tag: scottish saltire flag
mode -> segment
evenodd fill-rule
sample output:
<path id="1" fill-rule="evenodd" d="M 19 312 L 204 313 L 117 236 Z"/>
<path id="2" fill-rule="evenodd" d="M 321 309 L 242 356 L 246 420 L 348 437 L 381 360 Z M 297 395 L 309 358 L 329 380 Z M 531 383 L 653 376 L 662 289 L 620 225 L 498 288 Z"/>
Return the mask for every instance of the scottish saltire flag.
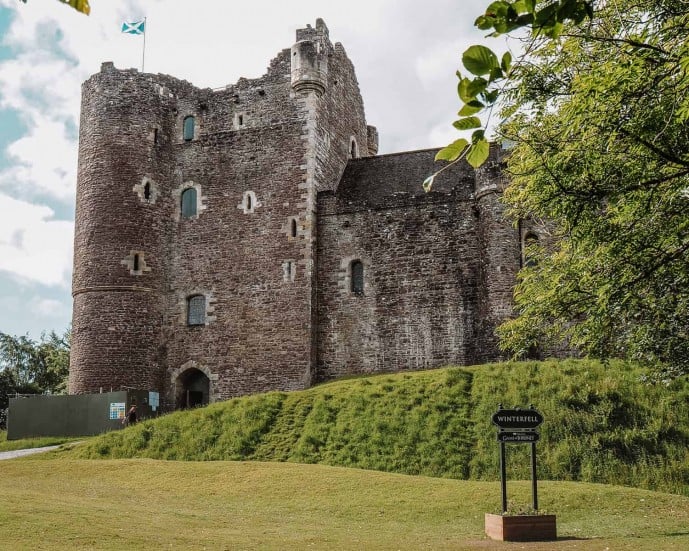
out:
<path id="1" fill-rule="evenodd" d="M 125 22 L 122 26 L 122 32 L 135 35 L 145 34 L 145 20 L 141 20 L 143 21 L 129 23 Z"/>

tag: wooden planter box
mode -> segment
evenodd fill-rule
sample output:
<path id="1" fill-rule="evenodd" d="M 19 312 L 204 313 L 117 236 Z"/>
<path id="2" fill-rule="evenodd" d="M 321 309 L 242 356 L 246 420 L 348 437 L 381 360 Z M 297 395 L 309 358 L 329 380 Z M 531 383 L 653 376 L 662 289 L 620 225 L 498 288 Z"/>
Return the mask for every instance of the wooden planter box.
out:
<path id="1" fill-rule="evenodd" d="M 507 516 L 485 513 L 485 531 L 487 536 L 494 540 L 507 541 L 552 541 L 557 539 L 556 528 L 556 515 L 519 515 Z"/>

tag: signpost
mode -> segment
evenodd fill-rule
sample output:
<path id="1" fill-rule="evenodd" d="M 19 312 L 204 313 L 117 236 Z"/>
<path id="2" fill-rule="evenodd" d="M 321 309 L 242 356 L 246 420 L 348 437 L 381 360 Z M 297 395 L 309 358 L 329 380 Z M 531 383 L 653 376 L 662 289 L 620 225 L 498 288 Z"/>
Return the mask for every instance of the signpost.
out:
<path id="1" fill-rule="evenodd" d="M 536 443 L 539 439 L 539 433 L 535 430 L 543 423 L 543 416 L 530 405 L 529 409 L 503 409 L 500 403 L 497 412 L 493 414 L 492 421 L 498 428 L 497 438 L 500 448 L 500 461 L 502 500 L 502 510 L 504 515 L 507 511 L 506 464 L 505 443 L 531 443 L 531 469 L 533 506 L 534 512 L 538 510 L 537 480 L 536 467 Z"/>

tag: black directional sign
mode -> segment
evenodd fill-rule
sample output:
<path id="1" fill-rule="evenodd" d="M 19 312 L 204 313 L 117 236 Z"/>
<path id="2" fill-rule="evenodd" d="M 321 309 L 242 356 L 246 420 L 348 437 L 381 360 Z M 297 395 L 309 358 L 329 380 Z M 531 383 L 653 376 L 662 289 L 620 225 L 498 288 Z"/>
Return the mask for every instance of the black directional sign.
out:
<path id="1" fill-rule="evenodd" d="M 543 423 L 543 417 L 538 411 L 531 409 L 502 409 L 493 414 L 492 419 L 493 424 L 497 425 L 500 429 L 534 429 Z"/>
<path id="2" fill-rule="evenodd" d="M 539 441 L 539 433 L 532 431 L 524 432 L 526 431 L 502 431 L 497 433 L 497 438 L 499 442 L 516 443 L 533 443 Z"/>

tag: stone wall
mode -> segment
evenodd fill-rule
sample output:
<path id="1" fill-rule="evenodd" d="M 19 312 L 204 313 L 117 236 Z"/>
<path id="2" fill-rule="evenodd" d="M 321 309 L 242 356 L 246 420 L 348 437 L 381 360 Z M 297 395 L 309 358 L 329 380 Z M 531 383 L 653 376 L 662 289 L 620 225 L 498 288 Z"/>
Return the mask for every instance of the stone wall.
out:
<path id="1" fill-rule="evenodd" d="M 324 379 L 350 374 L 428 368 L 450 363 L 471 364 L 478 344 L 474 329 L 478 304 L 479 240 L 473 199 L 474 176 L 468 165 L 453 167 L 437 179 L 433 193 L 425 194 L 420 186 L 424 178 L 440 167 L 433 164 L 434 150 L 350 160 L 337 193 L 319 193 L 318 258 L 318 355 L 317 378 Z M 358 259 L 364 264 L 364 291 L 360 295 L 352 291 L 351 263 Z"/>

